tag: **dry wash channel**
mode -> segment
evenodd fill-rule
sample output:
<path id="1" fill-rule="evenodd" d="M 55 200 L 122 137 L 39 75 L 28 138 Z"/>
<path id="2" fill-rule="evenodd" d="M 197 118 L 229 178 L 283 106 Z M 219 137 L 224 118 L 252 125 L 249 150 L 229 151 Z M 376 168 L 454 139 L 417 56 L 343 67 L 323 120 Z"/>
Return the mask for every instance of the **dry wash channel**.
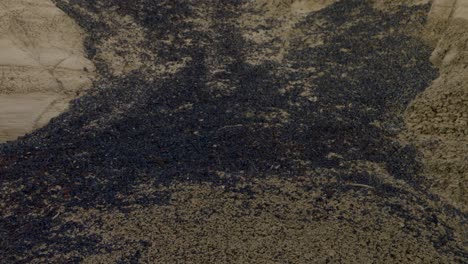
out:
<path id="1" fill-rule="evenodd" d="M 378 0 L 300 1 L 134 0 L 56 0 L 57 6 L 74 19 L 88 35 L 86 51 L 101 77 L 85 96 L 74 102 L 68 111 L 43 128 L 17 141 L 0 145 L 0 256 L 10 262 L 145 263 L 466 263 L 468 259 L 465 214 L 437 195 L 415 146 L 402 140 L 405 109 L 440 75 L 430 60 L 433 49 L 419 34 L 425 30 L 431 6 L 427 1 L 382 1 Z"/>

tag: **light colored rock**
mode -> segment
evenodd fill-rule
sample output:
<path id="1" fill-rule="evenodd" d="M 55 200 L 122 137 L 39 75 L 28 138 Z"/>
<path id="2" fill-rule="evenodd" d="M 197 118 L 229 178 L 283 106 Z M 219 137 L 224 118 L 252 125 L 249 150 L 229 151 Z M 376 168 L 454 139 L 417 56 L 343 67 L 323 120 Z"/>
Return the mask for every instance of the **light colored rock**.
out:
<path id="1" fill-rule="evenodd" d="M 44 114 L 48 112 L 50 106 L 60 99 L 56 94 L 32 93 L 31 94 L 9 95 L 4 95 L 0 96 L 0 142 L 16 139 L 19 135 L 22 135 L 34 129 L 37 122 Z"/>
<path id="2" fill-rule="evenodd" d="M 53 92 L 71 94 L 76 91 L 91 86 L 91 73 L 94 69 L 93 64 L 84 57 L 83 39 L 85 35 L 78 26 L 49 0 L 2 0 L 0 6 L 0 93 Z"/>
<path id="3" fill-rule="evenodd" d="M 64 110 L 64 103 L 60 98 L 70 99 L 70 96 L 75 96 L 81 91 L 91 86 L 94 69 L 94 65 L 86 58 L 83 45 L 84 33 L 75 22 L 54 5 L 50 0 L 0 0 L 0 142 L 13 139 L 39 126 L 37 117 L 44 116 L 52 117 Z M 45 114 L 46 109 L 61 109 L 57 112 Z M 41 126 L 49 121 L 42 120 Z M 58 106 L 49 105 L 53 103 Z"/>

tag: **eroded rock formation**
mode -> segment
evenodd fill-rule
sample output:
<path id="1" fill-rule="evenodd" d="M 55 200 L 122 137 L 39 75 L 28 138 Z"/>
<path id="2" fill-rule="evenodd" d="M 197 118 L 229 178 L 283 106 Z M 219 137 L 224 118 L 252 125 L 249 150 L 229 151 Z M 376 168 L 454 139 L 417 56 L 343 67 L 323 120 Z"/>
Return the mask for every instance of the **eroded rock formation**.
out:
<path id="1" fill-rule="evenodd" d="M 83 45 L 84 39 L 84 32 L 66 15 L 49 0 L 3 0 L 0 5 L 0 142 L 14 139 L 47 123 L 51 117 L 57 115 L 67 108 L 67 101 L 77 96 L 80 91 L 91 86 L 91 79 L 94 68 L 93 64 L 85 58 Z"/>

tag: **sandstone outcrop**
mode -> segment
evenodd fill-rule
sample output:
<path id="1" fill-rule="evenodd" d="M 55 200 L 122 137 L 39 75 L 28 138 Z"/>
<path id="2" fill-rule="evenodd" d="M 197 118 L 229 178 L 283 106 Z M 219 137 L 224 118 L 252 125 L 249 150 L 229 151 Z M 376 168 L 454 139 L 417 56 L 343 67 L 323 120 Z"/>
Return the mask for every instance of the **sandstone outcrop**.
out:
<path id="1" fill-rule="evenodd" d="M 68 101 L 90 86 L 94 66 L 85 56 L 83 44 L 84 40 L 84 32 L 77 26 L 75 22 L 54 5 L 50 0 L 3 0 L 0 4 L 0 101 L 0 141 L 11 140 L 47 123 L 49 118 L 59 114 L 66 109 Z"/>

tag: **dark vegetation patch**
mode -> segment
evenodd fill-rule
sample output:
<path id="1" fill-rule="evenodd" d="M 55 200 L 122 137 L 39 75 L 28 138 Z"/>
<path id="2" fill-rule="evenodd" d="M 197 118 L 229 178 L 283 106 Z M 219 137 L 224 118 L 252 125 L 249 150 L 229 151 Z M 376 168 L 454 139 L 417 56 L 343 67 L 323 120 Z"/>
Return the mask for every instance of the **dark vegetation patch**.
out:
<path id="1" fill-rule="evenodd" d="M 375 11 L 362 1 L 342 1 L 321 12 L 314 13 L 300 26 L 305 28 L 318 19 L 326 19 L 325 29 L 330 32 L 325 45 L 313 49 L 296 44 L 287 60 L 297 69 L 312 67 L 325 74 L 313 82 L 318 101 L 312 102 L 299 95 L 304 89 L 300 86 L 284 94 L 278 90 L 291 80 L 304 81 L 302 74 L 283 76 L 279 65 L 273 62 L 256 65 L 247 64 L 243 59 L 243 49 L 247 49 L 236 25 L 219 23 L 215 25 L 212 46 L 216 56 L 233 58 L 233 62 L 225 66 L 224 81 L 229 81 L 230 93 L 209 87 L 206 61 L 209 53 L 203 45 L 191 51 L 192 62 L 169 80 L 149 82 L 134 74 L 98 86 L 94 92 L 76 101 L 71 111 L 56 119 L 47 127 L 21 141 L 1 147 L 7 159 L 21 157 L 21 162 L 11 163 L 4 168 L 4 177 L 12 179 L 23 173 L 24 183 L 37 189 L 58 184 L 70 188 L 73 203 L 87 204 L 104 203 L 110 205 L 118 203 L 115 194 L 129 192 L 142 175 L 151 175 L 160 183 L 167 183 L 174 180 L 217 181 L 217 172 L 235 173 L 242 172 L 250 176 L 298 174 L 310 168 L 336 168 L 340 159 L 330 160 L 327 156 L 330 152 L 337 153 L 346 161 L 363 160 L 384 163 L 394 177 L 417 183 L 416 173 L 419 168 L 413 148 L 401 146 L 391 138 L 393 132 L 373 125 L 374 121 L 388 123 L 387 117 L 393 115 L 393 108 L 401 109 L 435 77 L 436 72 L 428 63 L 429 49 L 417 40 L 398 33 L 388 34 L 390 28 L 411 16 L 413 10 L 391 16 Z M 140 20 L 155 35 L 165 32 L 159 23 L 171 24 L 170 20 L 163 20 L 153 25 Z M 153 12 L 176 12 L 174 5 L 158 5 Z M 289 114 L 288 120 L 277 118 L 268 119 L 264 116 L 277 114 L 280 110 Z M 125 113 L 114 113 L 115 109 L 124 105 L 130 105 Z M 228 16 L 233 12 L 220 7 L 218 16 Z M 31 184 L 31 177 L 43 179 L 42 184 Z M 339 55 L 342 49 L 349 49 L 345 59 Z M 413 67 L 404 68 L 409 61 L 413 61 Z M 89 125 L 99 120 L 98 128 Z M 341 110 L 336 105 L 346 105 Z M 101 121 L 102 116 L 111 119 Z M 100 129 L 99 125 L 105 125 L 106 129 Z M 91 5 L 85 1 L 84 7 Z M 352 21 L 343 26 L 344 21 Z"/>

